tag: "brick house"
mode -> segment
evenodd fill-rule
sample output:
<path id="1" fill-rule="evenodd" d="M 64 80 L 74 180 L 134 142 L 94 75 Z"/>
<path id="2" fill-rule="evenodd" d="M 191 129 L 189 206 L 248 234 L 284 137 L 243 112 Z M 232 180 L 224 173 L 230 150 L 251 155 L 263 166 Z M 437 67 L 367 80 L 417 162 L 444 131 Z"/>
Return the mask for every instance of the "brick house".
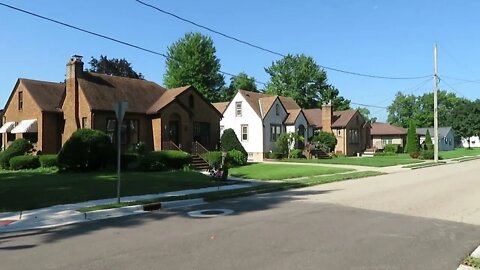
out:
<path id="1" fill-rule="evenodd" d="M 92 128 L 105 132 L 115 141 L 116 120 L 114 106 L 117 101 L 128 101 L 128 107 L 121 127 L 122 133 L 121 143 L 125 147 L 140 142 L 145 142 L 150 150 L 161 150 L 171 147 L 172 143 L 189 152 L 195 140 L 208 148 L 215 148 L 219 140 L 219 124 L 221 115 L 192 85 L 168 90 L 151 81 L 127 78 L 94 73 L 84 71 L 81 56 L 74 56 L 67 62 L 66 83 L 56 83 L 23 79 L 18 80 L 6 104 L 0 130 L 3 136 L 2 145 L 6 146 L 16 138 L 27 138 L 35 144 L 36 149 L 46 153 L 57 153 L 74 131 L 80 128 Z"/>

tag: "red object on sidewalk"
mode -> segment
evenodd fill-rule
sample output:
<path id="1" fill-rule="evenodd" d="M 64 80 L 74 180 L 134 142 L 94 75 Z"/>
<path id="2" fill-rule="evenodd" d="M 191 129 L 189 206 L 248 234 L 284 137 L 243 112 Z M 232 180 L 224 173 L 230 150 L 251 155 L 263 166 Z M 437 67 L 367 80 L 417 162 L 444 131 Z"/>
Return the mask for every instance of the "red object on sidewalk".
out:
<path id="1" fill-rule="evenodd" d="M 18 221 L 16 220 L 0 220 L 0 226 L 6 226 L 12 223 Z"/>

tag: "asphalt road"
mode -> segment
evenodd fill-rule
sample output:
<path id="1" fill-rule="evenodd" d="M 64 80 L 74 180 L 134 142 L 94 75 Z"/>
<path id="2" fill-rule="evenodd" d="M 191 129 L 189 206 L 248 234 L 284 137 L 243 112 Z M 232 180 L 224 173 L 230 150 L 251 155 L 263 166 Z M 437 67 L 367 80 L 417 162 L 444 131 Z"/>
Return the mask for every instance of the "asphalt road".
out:
<path id="1" fill-rule="evenodd" d="M 0 235 L 0 269 L 343 269 L 408 269 L 456 269 L 461 259 L 472 251 L 480 242 L 480 189 L 478 173 L 480 161 L 473 161 L 460 164 L 448 165 L 359 180 L 340 182 L 292 191 L 224 201 L 193 208 L 226 208 L 236 210 L 232 215 L 206 219 L 189 217 L 186 213 L 188 209 L 173 211 L 162 211 L 136 216 L 80 224 L 49 230 Z"/>

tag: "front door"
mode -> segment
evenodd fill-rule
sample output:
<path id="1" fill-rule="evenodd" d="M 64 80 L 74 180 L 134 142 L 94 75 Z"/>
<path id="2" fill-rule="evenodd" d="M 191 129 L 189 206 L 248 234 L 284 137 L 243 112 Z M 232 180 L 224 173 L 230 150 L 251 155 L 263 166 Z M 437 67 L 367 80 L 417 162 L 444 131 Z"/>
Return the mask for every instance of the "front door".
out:
<path id="1" fill-rule="evenodd" d="M 193 139 L 201 144 L 205 147 L 209 148 L 210 146 L 210 123 L 204 122 L 195 122 L 194 125 L 194 137 Z"/>
<path id="2" fill-rule="evenodd" d="M 174 142 L 178 147 L 179 143 L 179 122 L 177 121 L 169 121 L 169 132 L 168 137 L 169 135 L 169 141 L 170 141 Z"/>

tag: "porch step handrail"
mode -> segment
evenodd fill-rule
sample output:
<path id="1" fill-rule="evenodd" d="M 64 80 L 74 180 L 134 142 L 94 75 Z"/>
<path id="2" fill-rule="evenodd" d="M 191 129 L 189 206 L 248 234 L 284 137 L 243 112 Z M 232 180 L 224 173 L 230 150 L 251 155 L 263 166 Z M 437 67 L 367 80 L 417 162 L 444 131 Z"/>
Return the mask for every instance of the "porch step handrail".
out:
<path id="1" fill-rule="evenodd" d="M 184 151 L 179 147 L 181 146 L 176 145 L 173 141 L 169 140 L 171 141 L 165 141 L 161 144 L 163 144 L 162 147 L 165 150 L 173 150 Z"/>
<path id="2" fill-rule="evenodd" d="M 191 153 L 195 155 L 201 156 L 202 154 L 210 152 L 202 145 L 202 144 L 197 141 L 194 141 L 192 144 L 192 148 Z"/>

